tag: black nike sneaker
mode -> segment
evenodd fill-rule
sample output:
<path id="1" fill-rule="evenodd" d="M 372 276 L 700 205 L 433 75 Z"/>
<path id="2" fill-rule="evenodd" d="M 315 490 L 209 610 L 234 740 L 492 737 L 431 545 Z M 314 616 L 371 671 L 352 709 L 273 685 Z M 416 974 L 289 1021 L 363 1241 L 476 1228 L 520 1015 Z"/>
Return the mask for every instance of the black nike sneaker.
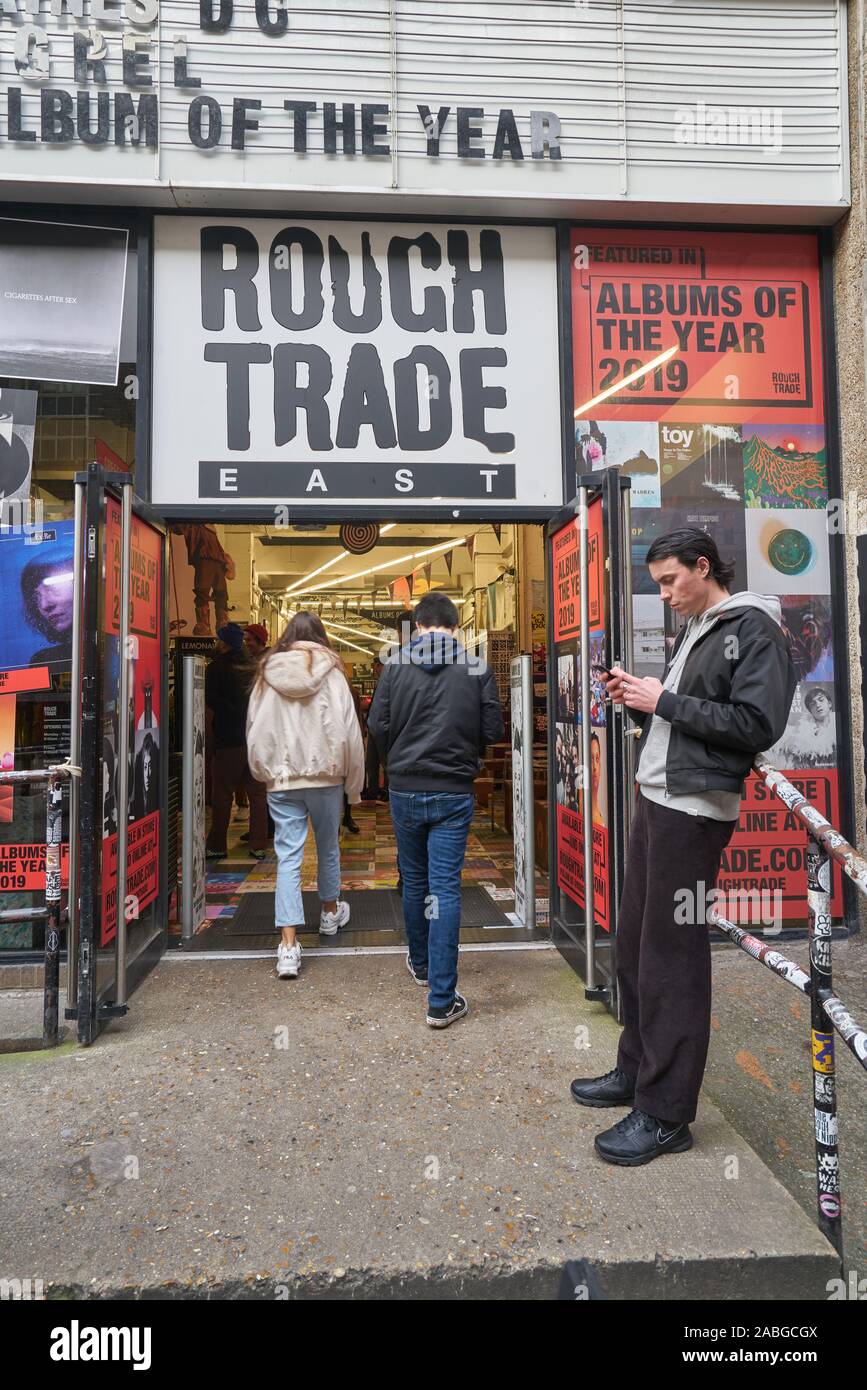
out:
<path id="1" fill-rule="evenodd" d="M 684 1152 L 692 1147 L 693 1139 L 687 1123 L 669 1124 L 634 1108 L 629 1114 L 611 1128 L 596 1137 L 595 1148 L 598 1155 L 607 1162 L 621 1166 L 641 1166 L 664 1154 Z"/>
<path id="2" fill-rule="evenodd" d="M 571 1084 L 571 1093 L 574 1100 L 581 1105 L 599 1108 L 633 1105 L 635 1083 L 616 1066 L 613 1070 L 600 1077 L 589 1079 L 576 1079 Z"/>

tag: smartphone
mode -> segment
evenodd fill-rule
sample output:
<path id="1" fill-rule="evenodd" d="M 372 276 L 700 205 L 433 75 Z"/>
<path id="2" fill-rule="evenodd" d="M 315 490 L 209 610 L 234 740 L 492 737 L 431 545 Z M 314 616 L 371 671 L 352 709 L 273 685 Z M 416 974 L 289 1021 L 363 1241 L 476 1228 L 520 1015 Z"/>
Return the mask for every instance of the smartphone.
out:
<path id="1" fill-rule="evenodd" d="M 606 682 L 613 678 L 610 669 L 600 666 L 593 666 L 591 669 L 599 676 L 601 676 Z"/>

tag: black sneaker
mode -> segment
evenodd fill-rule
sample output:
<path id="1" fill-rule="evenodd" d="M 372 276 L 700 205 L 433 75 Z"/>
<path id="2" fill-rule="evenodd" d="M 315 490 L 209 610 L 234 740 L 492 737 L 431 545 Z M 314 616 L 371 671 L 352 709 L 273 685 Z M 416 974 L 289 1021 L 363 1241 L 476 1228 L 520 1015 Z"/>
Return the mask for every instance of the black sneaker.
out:
<path id="1" fill-rule="evenodd" d="M 589 1079 L 576 1079 L 571 1084 L 571 1093 L 574 1100 L 583 1105 L 598 1108 L 633 1105 L 634 1101 L 634 1081 L 628 1077 L 616 1066 L 613 1070 L 600 1077 Z"/>
<path id="2" fill-rule="evenodd" d="M 206 860 L 211 861 L 224 860 L 227 856 L 227 851 L 218 851 L 206 848 L 205 855 Z"/>
<path id="3" fill-rule="evenodd" d="M 640 1166 L 648 1163 L 662 1154 L 684 1152 L 692 1147 L 693 1139 L 687 1123 L 668 1124 L 638 1109 L 633 1109 L 629 1114 L 611 1128 L 595 1137 L 595 1148 L 598 1155 L 607 1162 L 621 1166 Z"/>
<path id="4" fill-rule="evenodd" d="M 423 973 L 417 973 L 412 963 L 411 956 L 407 953 L 406 960 L 406 965 L 415 982 L 422 985 L 428 986 L 428 978 L 426 969 Z"/>
<path id="5" fill-rule="evenodd" d="M 460 995 L 456 993 L 452 1004 L 445 1008 L 428 1008 L 427 1021 L 428 1025 L 434 1028 L 444 1028 L 450 1026 L 453 1022 L 467 1014 L 468 1010 L 467 1001 Z"/>

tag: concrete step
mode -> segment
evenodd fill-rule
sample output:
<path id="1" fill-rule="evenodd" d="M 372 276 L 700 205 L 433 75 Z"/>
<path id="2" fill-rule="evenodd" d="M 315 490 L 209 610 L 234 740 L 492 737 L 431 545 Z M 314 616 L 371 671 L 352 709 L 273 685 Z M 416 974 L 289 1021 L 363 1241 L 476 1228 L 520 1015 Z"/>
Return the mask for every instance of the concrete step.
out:
<path id="1" fill-rule="evenodd" d="M 87 1050 L 0 1056 L 0 1093 L 7 1150 L 20 1158 L 3 1173 L 0 1273 L 43 1279 L 48 1296 L 264 1298 L 554 1298 L 566 1259 L 589 1259 L 610 1298 L 826 1299 L 826 1282 L 840 1272 L 835 1254 L 807 1216 L 711 1103 L 701 1103 L 693 1149 L 634 1170 L 611 1167 L 595 1157 L 592 1137 L 624 1113 L 579 1108 L 568 1095 L 573 1076 L 599 1074 L 613 1065 L 619 1028 L 601 1006 L 585 1003 L 581 983 L 555 951 L 464 953 L 459 986 L 470 1002 L 470 1016 L 440 1033 L 425 1026 L 425 991 L 414 983 L 399 956 L 308 958 L 297 981 L 279 981 L 267 961 L 174 962 L 167 958 L 133 998 L 131 1011 Z"/>

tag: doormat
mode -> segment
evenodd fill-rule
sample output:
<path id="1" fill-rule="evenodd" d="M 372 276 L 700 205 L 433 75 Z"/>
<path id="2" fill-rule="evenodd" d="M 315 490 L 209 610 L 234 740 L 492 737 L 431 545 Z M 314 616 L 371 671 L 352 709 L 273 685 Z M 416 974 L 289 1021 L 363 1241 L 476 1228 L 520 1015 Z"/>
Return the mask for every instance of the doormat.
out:
<path id="1" fill-rule="evenodd" d="M 342 937 L 355 931 L 393 931 L 403 940 L 403 916 L 400 896 L 394 889 L 347 891 L 342 897 L 350 906 L 350 922 L 339 932 Z M 274 919 L 274 894 L 247 892 L 242 897 L 237 910 L 231 918 L 220 924 L 222 933 L 228 936 L 278 934 Z M 461 899 L 461 928 L 475 928 L 512 925 L 485 890 L 475 886 L 462 888 Z M 316 892 L 307 891 L 302 893 L 305 922 L 309 930 L 318 931 L 320 900 Z"/>

